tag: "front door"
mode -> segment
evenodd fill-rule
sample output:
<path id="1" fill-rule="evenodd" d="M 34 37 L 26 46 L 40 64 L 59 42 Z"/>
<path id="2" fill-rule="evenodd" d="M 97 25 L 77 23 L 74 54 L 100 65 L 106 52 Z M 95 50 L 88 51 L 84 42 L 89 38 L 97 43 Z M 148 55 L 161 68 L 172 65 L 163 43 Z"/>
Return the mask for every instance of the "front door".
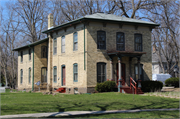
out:
<path id="1" fill-rule="evenodd" d="M 122 85 L 125 85 L 126 80 L 125 73 L 125 64 L 123 63 L 121 63 L 121 73 Z M 116 66 L 117 74 L 117 84 L 118 86 L 119 73 L 118 64 L 118 62 Z"/>
<path id="2" fill-rule="evenodd" d="M 65 73 L 66 75 L 65 70 L 65 66 L 63 66 L 62 69 L 62 85 L 65 86 L 65 80 L 66 76 Z"/>

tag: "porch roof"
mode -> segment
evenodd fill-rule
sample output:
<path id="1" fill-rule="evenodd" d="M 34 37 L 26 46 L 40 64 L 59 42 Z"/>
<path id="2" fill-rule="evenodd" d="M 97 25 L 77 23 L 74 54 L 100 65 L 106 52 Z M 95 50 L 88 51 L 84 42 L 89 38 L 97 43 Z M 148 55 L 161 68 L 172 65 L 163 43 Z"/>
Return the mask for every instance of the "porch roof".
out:
<path id="1" fill-rule="evenodd" d="M 119 56 L 124 57 L 122 56 L 133 57 L 138 57 L 144 55 L 142 54 L 146 54 L 146 52 L 130 51 L 120 51 L 114 50 L 116 51 L 107 51 L 107 54 L 110 56 L 116 55 Z"/>

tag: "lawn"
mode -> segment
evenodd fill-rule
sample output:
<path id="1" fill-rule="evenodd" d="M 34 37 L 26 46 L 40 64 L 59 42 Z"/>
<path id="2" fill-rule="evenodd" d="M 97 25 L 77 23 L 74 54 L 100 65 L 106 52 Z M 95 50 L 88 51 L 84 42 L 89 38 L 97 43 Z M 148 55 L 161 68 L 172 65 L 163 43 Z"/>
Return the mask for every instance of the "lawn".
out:
<path id="1" fill-rule="evenodd" d="M 1 114 L 4 115 L 21 114 L 32 113 L 53 112 L 74 111 L 86 111 L 115 110 L 136 109 L 158 109 L 175 108 L 179 108 L 179 101 L 178 99 L 159 97 L 150 96 L 134 95 L 134 101 L 133 99 L 133 95 L 131 94 L 123 94 L 115 92 L 106 93 L 84 94 L 79 95 L 63 94 L 58 94 L 54 96 L 52 95 L 44 95 L 41 93 L 25 93 L 20 92 L 16 93 L 2 93 L 1 96 Z"/>
<path id="2" fill-rule="evenodd" d="M 118 113 L 108 114 L 104 114 L 88 115 L 82 115 L 72 116 L 68 116 L 68 118 L 179 118 L 179 111 L 153 111 L 151 112 L 144 112 L 128 113 Z M 56 117 L 47 117 L 50 118 L 67 118 L 67 116 L 58 116 Z"/>

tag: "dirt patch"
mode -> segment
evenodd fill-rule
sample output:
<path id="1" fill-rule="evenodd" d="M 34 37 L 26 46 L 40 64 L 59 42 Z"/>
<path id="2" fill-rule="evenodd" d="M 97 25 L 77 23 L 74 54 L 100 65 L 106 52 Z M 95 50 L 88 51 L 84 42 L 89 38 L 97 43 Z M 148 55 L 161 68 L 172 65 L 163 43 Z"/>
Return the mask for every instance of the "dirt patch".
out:
<path id="1" fill-rule="evenodd" d="M 161 90 L 163 91 L 161 92 L 180 92 L 180 88 L 165 88 Z"/>

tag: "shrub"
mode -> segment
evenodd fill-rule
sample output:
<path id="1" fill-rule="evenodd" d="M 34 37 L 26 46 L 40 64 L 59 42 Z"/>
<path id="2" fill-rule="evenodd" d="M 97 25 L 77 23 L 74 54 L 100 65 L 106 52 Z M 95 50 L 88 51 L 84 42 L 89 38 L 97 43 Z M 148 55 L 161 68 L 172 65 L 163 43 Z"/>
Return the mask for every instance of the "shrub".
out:
<path id="1" fill-rule="evenodd" d="M 141 90 L 144 92 L 152 92 L 161 90 L 163 86 L 163 83 L 159 81 L 142 81 L 141 84 Z"/>
<path id="2" fill-rule="evenodd" d="M 169 78 L 165 80 L 165 84 L 168 85 L 172 86 L 179 87 L 179 78 L 173 77 L 171 78 Z"/>
<path id="3" fill-rule="evenodd" d="M 106 81 L 102 83 L 97 83 L 97 84 L 95 88 L 96 91 L 101 92 L 109 92 L 113 90 L 116 84 L 114 81 Z"/>

